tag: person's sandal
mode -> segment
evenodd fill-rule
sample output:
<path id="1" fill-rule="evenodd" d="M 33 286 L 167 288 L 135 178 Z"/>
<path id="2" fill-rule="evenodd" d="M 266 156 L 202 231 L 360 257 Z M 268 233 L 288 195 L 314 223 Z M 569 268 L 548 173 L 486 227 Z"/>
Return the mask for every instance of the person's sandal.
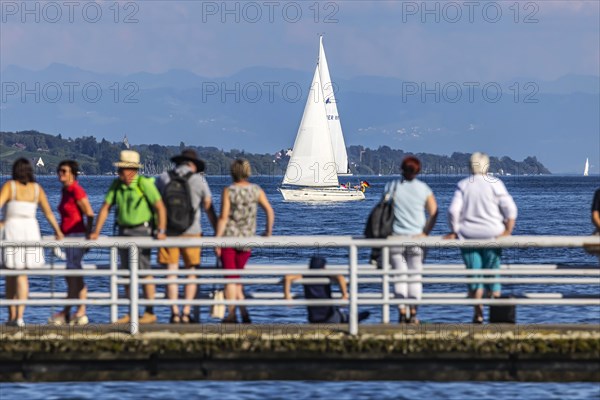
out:
<path id="1" fill-rule="evenodd" d="M 483 324 L 484 319 L 483 316 L 474 316 L 473 319 L 472 323 L 475 324 Z"/>
<path id="2" fill-rule="evenodd" d="M 251 319 L 247 310 L 244 306 L 241 310 L 242 323 L 249 324 L 251 323 Z"/>
<path id="3" fill-rule="evenodd" d="M 221 320 L 221 323 L 238 323 L 237 318 L 235 314 L 230 314 L 225 318 Z"/>
<path id="4" fill-rule="evenodd" d="M 170 318 L 170 323 L 173 324 L 177 324 L 181 323 L 181 319 L 179 315 L 175 314 L 172 314 Z"/>
<path id="5" fill-rule="evenodd" d="M 196 323 L 195 319 L 189 314 L 182 314 L 181 319 L 181 323 L 185 324 Z"/>
<path id="6" fill-rule="evenodd" d="M 69 314 L 66 314 L 62 311 L 51 316 L 48 320 L 49 324 L 57 326 L 69 324 Z"/>

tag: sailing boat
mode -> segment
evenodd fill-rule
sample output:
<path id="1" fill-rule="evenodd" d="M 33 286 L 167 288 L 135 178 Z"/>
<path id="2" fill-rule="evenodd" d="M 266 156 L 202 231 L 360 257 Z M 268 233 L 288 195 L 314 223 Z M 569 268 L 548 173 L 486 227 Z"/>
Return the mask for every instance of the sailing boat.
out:
<path id="1" fill-rule="evenodd" d="M 586 160 L 584 168 L 583 176 L 588 176 L 589 174 L 589 160 L 587 157 Z"/>
<path id="2" fill-rule="evenodd" d="M 320 36 L 319 60 L 318 65 L 320 75 L 322 82 L 323 93 L 327 115 L 328 125 L 332 143 L 337 172 L 338 176 L 352 176 L 349 168 L 347 152 L 336 102 L 334 90 L 334 85 L 331 79 L 323 44 L 323 36 Z"/>
<path id="3" fill-rule="evenodd" d="M 37 162 L 36 165 L 36 167 L 44 167 L 45 165 L 41 157 L 40 157 Z"/>
<path id="4" fill-rule="evenodd" d="M 364 200 L 364 193 L 359 189 L 347 188 L 339 185 L 338 176 L 338 165 L 335 158 L 323 88 L 319 61 L 315 69 L 314 75 L 302 118 L 282 185 L 279 189 L 286 201 L 343 201 Z"/>

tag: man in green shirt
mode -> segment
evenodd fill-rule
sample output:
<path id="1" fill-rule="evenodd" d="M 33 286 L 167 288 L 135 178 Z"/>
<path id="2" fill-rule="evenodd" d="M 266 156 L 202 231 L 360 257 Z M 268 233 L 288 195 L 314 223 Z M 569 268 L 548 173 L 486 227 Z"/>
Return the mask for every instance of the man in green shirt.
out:
<path id="1" fill-rule="evenodd" d="M 166 238 L 166 210 L 160 194 L 155 185 L 153 179 L 144 177 L 137 173 L 141 166 L 139 153 L 129 150 L 123 150 L 121 154 L 120 161 L 114 164 L 118 169 L 119 178 L 113 181 L 105 197 L 104 203 L 99 212 L 96 226 L 94 231 L 89 238 L 93 240 L 97 239 L 113 205 L 117 205 L 116 220 L 119 236 L 152 236 L 155 223 L 158 228 L 155 233 L 155 238 L 161 240 Z M 142 249 L 139 255 L 139 269 L 150 269 L 150 257 L 151 249 Z M 157 322 L 152 306 L 148 306 L 139 321 L 141 324 Z M 119 254 L 121 268 L 129 269 L 129 249 L 120 249 Z M 155 285 L 146 283 L 143 287 L 145 297 L 151 300 L 155 298 Z M 131 318 L 128 314 L 116 321 L 120 323 L 129 323 Z M 128 285 L 124 287 L 126 294 L 129 298 L 129 287 Z M 152 279 L 151 275 L 146 277 Z"/>

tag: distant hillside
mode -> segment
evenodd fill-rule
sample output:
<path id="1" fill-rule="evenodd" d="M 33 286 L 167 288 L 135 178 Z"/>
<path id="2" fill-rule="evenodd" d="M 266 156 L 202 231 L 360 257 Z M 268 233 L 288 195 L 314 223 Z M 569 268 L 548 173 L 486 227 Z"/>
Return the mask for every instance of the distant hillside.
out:
<path id="1" fill-rule="evenodd" d="M 282 68 L 252 67 L 231 75 L 216 78 L 197 75 L 188 71 L 172 70 L 162 73 L 137 73 L 124 76 L 90 71 L 54 63 L 46 68 L 35 71 L 8 65 L 2 71 L 2 83 L 8 85 L 1 107 L 0 131 L 19 131 L 34 129 L 44 132 L 61 133 L 65 137 L 93 136 L 119 142 L 126 133 L 132 143 L 155 143 L 166 146 L 183 142 L 226 150 L 235 148 L 257 153 L 267 150 L 288 148 L 293 145 L 305 104 L 313 72 L 308 64 L 303 71 Z M 600 79 L 596 76 L 568 75 L 552 81 L 543 81 L 530 77 L 519 77 L 503 82 L 479 82 L 471 95 L 464 82 L 414 82 L 391 77 L 362 76 L 344 79 L 337 75 L 335 65 L 331 65 L 346 146 L 359 145 L 375 149 L 383 145 L 407 151 L 451 155 L 454 151 L 469 152 L 480 150 L 521 160 L 533 154 L 554 172 L 581 172 L 587 157 L 590 162 L 590 173 L 597 174 L 600 167 Z M 500 86 L 502 96 L 498 101 L 486 98 L 483 87 L 488 83 Z M 83 89 L 88 83 L 101 88 L 101 96 L 90 99 Z M 71 97 L 67 82 L 79 84 Z M 447 92 L 454 85 L 461 87 L 460 93 Z M 58 84 L 62 88 L 55 93 L 50 89 Z M 378 171 L 377 160 L 372 169 Z M 427 91 L 437 87 L 432 95 Z"/>
<path id="2" fill-rule="evenodd" d="M 12 164 L 17 157 L 26 157 L 36 163 L 41 156 L 45 166 L 36 168 L 37 174 L 53 174 L 61 159 L 74 159 L 79 161 L 85 174 L 92 175 L 112 173 L 115 169 L 112 164 L 119 158 L 119 152 L 128 146 L 123 142 L 110 142 L 104 139 L 99 142 L 92 136 L 77 138 L 63 138 L 60 134 L 55 136 L 35 131 L 0 132 L 0 146 L 1 174 L 10 174 Z M 177 146 L 164 146 L 155 144 L 131 145 L 131 148 L 139 152 L 147 174 L 157 174 L 171 167 L 170 158 L 180 152 L 183 148 L 192 147 L 196 149 L 200 157 L 207 162 L 207 175 L 228 175 L 231 162 L 236 158 L 243 157 L 250 161 L 256 175 L 283 175 L 289 159 L 286 148 L 263 154 L 249 153 L 239 150 L 224 151 L 214 147 L 204 147 L 182 142 Z M 399 173 L 399 166 L 402 159 L 410 153 L 402 150 L 394 150 L 387 146 L 381 146 L 377 149 L 371 149 L 360 146 L 351 146 L 347 149 L 352 173 L 364 175 L 377 174 L 386 175 Z M 470 154 L 464 153 L 457 153 L 447 156 L 424 153 L 416 153 L 423 163 L 423 174 L 468 174 L 468 161 Z M 515 175 L 528 174 L 550 174 L 549 170 L 534 157 L 528 157 L 520 162 L 507 157 L 492 157 L 490 171 L 496 173 L 502 173 Z"/>

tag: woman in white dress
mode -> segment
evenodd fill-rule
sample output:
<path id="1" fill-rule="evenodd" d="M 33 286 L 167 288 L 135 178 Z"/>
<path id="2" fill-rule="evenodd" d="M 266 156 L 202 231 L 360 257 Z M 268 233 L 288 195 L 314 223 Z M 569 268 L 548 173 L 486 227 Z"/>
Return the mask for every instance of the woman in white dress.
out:
<path id="1" fill-rule="evenodd" d="M 26 158 L 20 158 L 13 163 L 12 179 L 5 183 L 0 190 L 0 208 L 4 208 L 4 241 L 9 242 L 39 241 L 41 237 L 40 230 L 36 215 L 38 204 L 42 209 L 44 214 L 54 230 L 57 239 L 61 240 L 63 235 L 49 205 L 45 192 L 35 181 L 32 164 Z M 41 267 L 44 263 L 43 247 L 27 248 L 15 246 L 4 248 L 3 260 L 5 268 L 12 269 L 20 269 Z M 23 300 L 27 299 L 29 290 L 28 279 L 26 275 L 6 276 L 6 299 L 14 299 Z M 25 305 L 9 306 L 9 318 L 8 325 L 21 327 L 25 325 L 23 318 Z"/>

